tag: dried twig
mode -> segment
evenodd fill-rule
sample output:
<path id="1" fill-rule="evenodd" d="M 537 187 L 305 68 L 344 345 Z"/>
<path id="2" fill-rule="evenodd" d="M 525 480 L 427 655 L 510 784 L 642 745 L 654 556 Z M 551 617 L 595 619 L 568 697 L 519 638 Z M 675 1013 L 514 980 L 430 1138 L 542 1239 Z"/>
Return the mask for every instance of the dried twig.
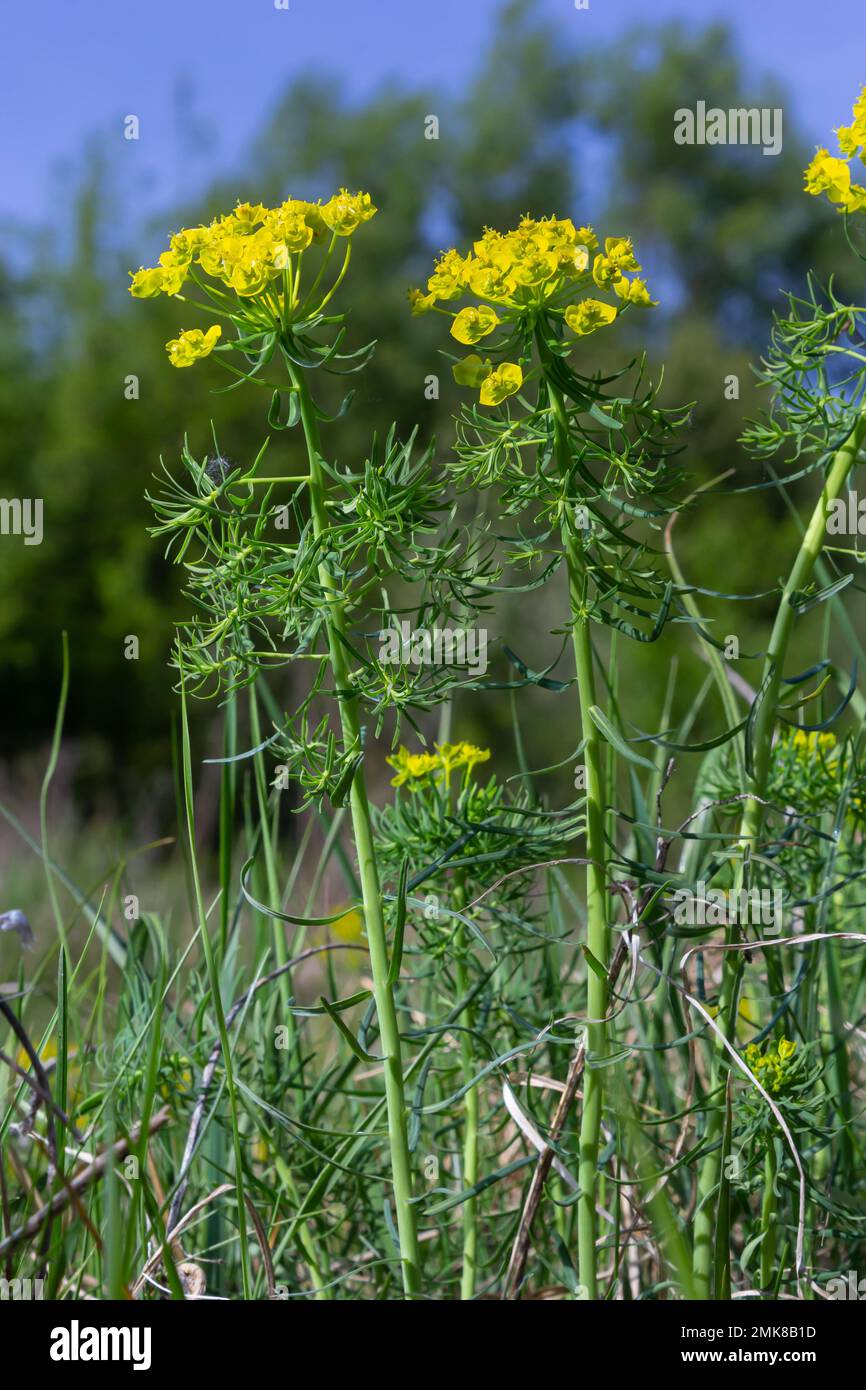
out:
<path id="1" fill-rule="evenodd" d="M 524 1205 L 509 1264 L 502 1295 L 503 1301 L 517 1298 L 523 1278 L 529 1250 L 532 1227 L 554 1156 L 554 1147 L 561 1134 L 578 1089 L 584 1068 L 586 1040 L 582 1039 L 572 1058 L 563 1091 L 560 1096 L 550 1128 L 548 1142 L 538 1159 Z M 620 937 L 608 974 L 609 987 L 613 989 L 629 952 L 625 937 Z"/>
<path id="2" fill-rule="evenodd" d="M 52 1219 L 78 1198 L 92 1183 L 102 1178 L 110 1163 L 115 1163 L 124 1158 L 140 1140 L 140 1126 L 134 1126 L 128 1138 L 121 1138 L 101 1153 L 77 1175 L 68 1182 L 62 1191 L 56 1193 L 52 1200 L 31 1217 L 24 1225 L 11 1232 L 0 1244 L 0 1260 L 11 1249 L 34 1236 L 48 1219 Z M 148 1128 L 149 1136 L 159 1130 L 170 1118 L 170 1108 L 166 1106 L 151 1118 Z"/>

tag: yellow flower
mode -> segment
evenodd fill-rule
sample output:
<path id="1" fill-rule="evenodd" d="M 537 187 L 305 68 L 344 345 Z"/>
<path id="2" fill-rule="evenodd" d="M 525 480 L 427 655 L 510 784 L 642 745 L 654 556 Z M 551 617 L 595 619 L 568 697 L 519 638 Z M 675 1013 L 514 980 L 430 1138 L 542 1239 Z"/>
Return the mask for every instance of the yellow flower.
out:
<path id="1" fill-rule="evenodd" d="M 490 751 L 465 742 L 460 742 L 456 744 L 447 743 L 434 745 L 439 756 L 440 764 L 445 775 L 446 781 L 450 778 L 451 771 L 461 768 L 466 768 L 468 775 L 477 763 L 488 761 L 491 755 Z"/>
<path id="2" fill-rule="evenodd" d="M 789 1079 L 789 1070 L 788 1063 L 796 1051 L 797 1043 L 782 1037 L 776 1047 L 770 1045 L 765 1053 L 761 1054 L 759 1047 L 754 1043 L 745 1048 L 744 1057 L 749 1068 L 763 1086 L 773 1092 L 778 1093 Z"/>
<path id="3" fill-rule="evenodd" d="M 565 311 L 565 320 L 570 329 L 579 336 L 585 336 L 610 323 L 617 317 L 617 309 L 596 299 L 588 298 L 577 304 L 568 307 Z"/>
<path id="4" fill-rule="evenodd" d="M 262 204 L 239 203 L 239 202 L 230 216 L 241 226 L 247 226 L 251 229 L 258 223 L 263 221 L 267 215 L 268 209 Z"/>
<path id="5" fill-rule="evenodd" d="M 617 296 L 627 302 L 640 307 L 655 307 L 659 301 L 652 300 L 645 281 L 637 277 L 630 280 L 625 275 L 619 280 L 614 283 L 613 288 Z"/>
<path id="6" fill-rule="evenodd" d="M 427 312 L 432 309 L 436 302 L 436 294 L 426 294 L 420 289 L 414 288 L 409 290 L 408 295 L 410 305 L 410 309 L 413 316 L 419 316 Z"/>
<path id="7" fill-rule="evenodd" d="M 480 396 L 480 403 L 485 406 L 494 406 L 499 404 L 508 397 L 519 391 L 523 383 L 523 375 L 520 365 L 506 362 L 501 364 L 486 376 L 481 387 Z"/>
<path id="8" fill-rule="evenodd" d="M 161 292 L 173 296 L 179 292 L 188 276 L 189 261 L 170 249 L 162 253 L 159 258 L 162 275 Z"/>
<path id="9" fill-rule="evenodd" d="M 328 202 L 321 207 L 321 217 L 326 227 L 341 236 L 350 236 L 362 223 L 371 219 L 376 213 L 378 209 L 373 205 L 369 194 L 360 192 L 352 195 L 345 189 L 341 189 L 338 194 L 333 196 Z"/>
<path id="10" fill-rule="evenodd" d="M 203 226 L 190 229 L 183 229 L 171 236 L 169 241 L 170 249 L 179 260 L 189 262 L 193 257 L 209 240 L 211 233 L 211 228 Z"/>
<path id="11" fill-rule="evenodd" d="M 592 274 L 593 281 L 600 289 L 609 289 L 618 280 L 622 277 L 623 271 L 617 266 L 605 255 L 597 255 L 593 263 Z"/>
<path id="12" fill-rule="evenodd" d="M 636 259 L 631 239 L 624 237 L 607 237 L 605 241 L 605 255 L 612 266 L 621 271 L 639 272 L 641 268 Z"/>
<path id="13" fill-rule="evenodd" d="M 814 196 L 826 192 L 830 202 L 843 203 L 847 197 L 850 189 L 851 179 L 849 166 L 845 160 L 830 155 L 826 149 L 819 148 L 805 172 L 805 187 L 807 192 Z"/>
<path id="14" fill-rule="evenodd" d="M 198 263 L 207 275 L 228 281 L 232 266 L 239 258 L 242 252 L 242 238 L 233 235 L 223 227 L 213 227 L 207 241 L 203 243 L 198 252 Z"/>
<path id="15" fill-rule="evenodd" d="M 464 308 L 456 315 L 450 330 L 452 336 L 459 342 L 466 345 L 473 345 L 494 331 L 501 320 L 492 308 L 482 305 L 477 308 L 471 307 Z"/>
<path id="16" fill-rule="evenodd" d="M 535 252 L 531 250 L 516 257 L 510 273 L 509 278 L 514 285 L 530 288 L 537 288 L 557 277 L 559 269 L 559 257 L 551 252 Z"/>
<path id="17" fill-rule="evenodd" d="M 273 257 L 274 247 L 270 237 L 257 234 L 244 239 L 239 256 L 226 277 L 231 288 L 241 297 L 252 297 L 261 293 L 281 267 L 275 267 Z"/>
<path id="18" fill-rule="evenodd" d="M 468 256 L 464 264 L 464 275 L 472 268 L 484 267 L 495 270 L 502 274 L 508 274 L 516 258 L 525 246 L 525 239 L 521 239 L 519 233 L 504 234 L 487 227 L 481 237 L 473 243 L 473 255 Z"/>
<path id="19" fill-rule="evenodd" d="M 315 230 L 308 220 L 303 210 L 291 202 L 267 214 L 264 230 L 271 236 L 273 247 L 282 246 L 285 252 L 292 254 L 303 252 L 312 242 Z M 284 263 L 280 268 L 286 268 Z"/>
<path id="20" fill-rule="evenodd" d="M 476 262 L 468 267 L 467 274 L 468 286 L 480 297 L 504 304 L 511 304 L 515 283 L 509 273 L 501 265 Z M 456 293 L 462 293 L 462 286 Z"/>
<path id="21" fill-rule="evenodd" d="M 172 239 L 172 248 L 160 255 L 159 266 L 151 269 L 142 268 L 131 276 L 130 293 L 135 297 L 143 298 L 154 297 L 161 293 L 176 295 L 186 281 L 192 254 L 192 250 L 187 250 L 176 234 Z"/>
<path id="22" fill-rule="evenodd" d="M 452 249 L 444 253 L 437 262 L 433 273 L 429 278 L 427 284 L 428 292 L 437 298 L 448 299 L 457 297 L 463 292 L 465 285 L 465 262 L 456 250 Z"/>
<path id="23" fill-rule="evenodd" d="M 463 751 L 463 760 L 468 773 L 470 773 L 477 764 L 489 761 L 491 754 L 490 749 L 483 749 L 477 746 L 462 742 L 461 747 Z"/>
<path id="24" fill-rule="evenodd" d="M 401 746 L 394 757 L 387 758 L 386 762 L 396 770 L 397 776 L 392 779 L 391 785 L 397 787 L 404 785 L 408 781 L 421 779 L 440 768 L 441 764 L 440 760 L 436 755 L 427 753 L 413 754 L 405 747 Z"/>
<path id="25" fill-rule="evenodd" d="M 179 337 L 168 342 L 166 346 L 171 364 L 177 368 L 189 367 L 196 361 L 209 355 L 213 350 L 222 332 L 220 325 L 213 325 L 206 333 L 199 329 L 182 331 Z"/>
<path id="26" fill-rule="evenodd" d="M 863 142 L 858 129 L 855 125 L 839 127 L 835 132 L 840 150 L 844 156 L 850 157 L 857 154 Z"/>
<path id="27" fill-rule="evenodd" d="M 493 370 L 492 363 L 488 360 L 483 361 L 477 354 L 470 354 L 452 367 L 452 373 L 455 381 L 459 385 L 475 388 L 480 387 Z"/>
<path id="28" fill-rule="evenodd" d="M 163 275 L 163 270 L 159 267 L 149 269 L 142 267 L 136 273 L 130 272 L 131 282 L 129 292 L 133 297 L 144 298 L 154 297 L 162 293 Z"/>

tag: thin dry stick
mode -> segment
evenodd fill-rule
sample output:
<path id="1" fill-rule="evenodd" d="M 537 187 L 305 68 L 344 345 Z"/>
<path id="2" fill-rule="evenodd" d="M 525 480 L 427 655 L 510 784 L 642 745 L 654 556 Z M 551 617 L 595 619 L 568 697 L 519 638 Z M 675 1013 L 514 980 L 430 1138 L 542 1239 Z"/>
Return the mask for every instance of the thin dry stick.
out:
<path id="1" fill-rule="evenodd" d="M 562 1133 L 568 1113 L 574 1101 L 583 1071 L 585 1058 L 585 1039 L 582 1039 L 572 1058 L 564 1087 L 559 1099 L 550 1129 L 548 1142 L 537 1161 L 513 1246 L 502 1295 L 503 1301 L 516 1299 L 523 1279 L 530 1246 L 531 1231 L 554 1156 L 554 1146 Z M 628 952 L 625 938 L 620 938 L 608 974 L 609 987 L 612 993 Z"/>
<path id="2" fill-rule="evenodd" d="M 585 1042 L 583 1038 L 571 1060 L 565 1086 L 560 1096 L 550 1129 L 549 1140 L 537 1161 L 513 1246 L 502 1296 L 503 1301 L 514 1299 L 522 1281 L 529 1250 L 532 1226 L 554 1155 L 553 1146 L 560 1136 L 568 1113 L 576 1095 L 583 1069 L 585 1053 Z"/>
<path id="3" fill-rule="evenodd" d="M 70 1202 L 74 1202 L 93 1182 L 101 1179 L 110 1163 L 120 1161 L 140 1140 L 140 1126 L 135 1126 L 131 1132 L 129 1138 L 121 1138 L 101 1153 L 60 1191 L 49 1203 L 0 1243 L 0 1260 L 10 1250 L 36 1234 L 47 1219 L 56 1217 Z M 148 1127 L 148 1133 L 153 1136 L 170 1118 L 170 1109 L 167 1105 L 153 1116 Z"/>

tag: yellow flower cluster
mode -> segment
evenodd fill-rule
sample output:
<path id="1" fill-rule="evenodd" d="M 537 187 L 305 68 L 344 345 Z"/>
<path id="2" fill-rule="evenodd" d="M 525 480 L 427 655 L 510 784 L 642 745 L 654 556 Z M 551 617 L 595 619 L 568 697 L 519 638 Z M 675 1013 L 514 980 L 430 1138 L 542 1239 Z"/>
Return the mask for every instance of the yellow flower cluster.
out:
<path id="1" fill-rule="evenodd" d="M 819 148 L 805 172 L 805 190 L 815 197 L 825 193 L 830 202 L 838 206 L 839 210 L 850 213 L 866 210 L 866 187 L 852 182 L 850 162 L 856 155 L 866 165 L 866 88 L 864 88 L 853 106 L 853 121 L 851 125 L 840 127 L 836 132 L 840 156 L 831 155 L 826 148 Z"/>
<path id="2" fill-rule="evenodd" d="M 590 227 L 576 227 L 571 219 L 549 218 L 538 220 L 525 216 L 516 229 L 503 233 L 487 228 L 465 258 L 454 248 L 442 254 L 427 282 L 426 291 L 411 289 L 409 296 L 412 313 L 418 315 L 469 294 L 490 302 L 464 308 L 452 315 L 451 335 L 462 345 L 474 346 L 504 322 L 492 304 L 506 310 L 506 318 L 519 318 L 545 308 L 552 311 L 557 297 L 594 285 L 601 290 L 612 291 L 622 303 L 648 307 L 654 304 L 644 281 L 634 273 L 641 271 L 630 238 L 608 236 L 600 253 L 596 235 Z M 490 360 L 471 354 L 453 369 L 458 384 L 479 388 L 481 405 L 496 405 L 522 388 L 523 374 L 520 365 L 506 361 L 496 368 Z M 589 297 L 565 307 L 561 314 L 574 335 L 584 337 L 611 323 L 618 316 L 617 306 Z"/>
<path id="3" fill-rule="evenodd" d="M 766 1052 L 762 1054 L 759 1046 L 753 1043 L 747 1047 L 744 1054 L 747 1065 L 764 1087 L 777 1094 L 789 1077 L 790 1072 L 789 1063 L 795 1052 L 797 1044 L 783 1037 L 776 1047 L 770 1046 Z"/>
<path id="4" fill-rule="evenodd" d="M 233 212 L 214 220 L 210 225 L 181 230 L 170 238 L 169 249 L 161 254 L 158 267 L 131 272 L 130 294 L 139 298 L 178 294 L 197 263 L 208 276 L 221 280 L 241 297 L 256 297 L 287 267 L 291 255 L 303 252 L 316 238 L 320 240 L 328 231 L 337 236 L 351 236 L 362 223 L 371 219 L 377 210 L 367 193 L 350 194 L 344 189 L 324 204 L 291 199 L 275 208 L 239 203 Z"/>
<path id="5" fill-rule="evenodd" d="M 810 760 L 816 755 L 823 756 L 829 753 L 836 747 L 837 742 L 835 734 L 827 732 L 806 731 L 798 728 L 791 731 L 787 737 L 788 744 L 795 750 L 797 757 L 806 760 Z"/>
<path id="6" fill-rule="evenodd" d="M 179 231 L 170 238 L 169 249 L 160 254 L 158 266 L 130 272 L 132 297 L 178 296 L 189 278 L 202 283 L 197 272 L 221 282 L 242 300 L 253 300 L 268 293 L 271 283 L 291 271 L 293 255 L 299 257 L 315 241 L 351 237 L 361 224 L 370 220 L 377 211 L 368 193 L 350 194 L 345 188 L 324 203 L 290 199 L 275 208 L 245 203 L 209 224 Z M 221 330 L 212 328 L 206 335 L 195 329 L 166 344 L 172 366 L 185 367 L 212 351 Z"/>
<path id="7" fill-rule="evenodd" d="M 435 753 L 412 753 L 402 745 L 395 755 L 386 760 L 397 773 L 391 784 L 397 788 L 409 782 L 418 782 L 432 774 L 443 776 L 447 782 L 452 772 L 458 769 L 465 769 L 468 776 L 475 766 L 490 759 L 490 750 L 480 748 L 467 742 L 434 744 Z"/>

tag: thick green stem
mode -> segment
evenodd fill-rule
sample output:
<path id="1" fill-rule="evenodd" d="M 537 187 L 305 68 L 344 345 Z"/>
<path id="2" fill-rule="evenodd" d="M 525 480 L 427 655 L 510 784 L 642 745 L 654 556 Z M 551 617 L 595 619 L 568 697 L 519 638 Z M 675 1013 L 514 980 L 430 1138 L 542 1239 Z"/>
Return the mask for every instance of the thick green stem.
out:
<path id="1" fill-rule="evenodd" d="M 578 1231 L 579 1277 L 589 1299 L 597 1297 L 597 1239 L 596 1198 L 599 1144 L 603 1101 L 604 1069 L 591 1064 L 604 1058 L 607 1048 L 607 1026 L 604 1020 L 608 1003 L 606 978 L 589 969 L 587 1000 L 588 1017 L 587 1058 L 583 1081 L 583 1103 L 579 1144 L 579 1177 Z M 589 862 L 586 872 L 587 941 L 589 951 L 607 972 L 609 954 L 605 870 L 604 807 L 602 795 L 602 752 L 600 735 L 588 712 L 595 701 L 590 634 L 587 619 L 576 619 L 574 630 L 574 645 L 579 692 L 586 772 L 586 849 Z"/>
<path id="2" fill-rule="evenodd" d="M 853 430 L 834 456 L 780 601 L 765 661 L 761 685 L 761 703 L 754 722 L 752 787 L 740 827 L 740 846 L 743 857 L 738 878 L 739 888 L 749 855 L 757 847 L 761 833 L 776 718 L 787 653 L 796 615 L 792 599 L 807 587 L 823 547 L 829 505 L 842 494 L 866 435 L 866 414 L 861 414 Z M 698 1186 L 698 1204 L 694 1225 L 694 1269 L 696 1296 L 707 1300 L 711 1295 L 715 1190 L 718 1186 L 722 1159 L 721 1140 L 723 1106 L 714 1103 L 708 1112 L 705 1142 L 709 1149 L 702 1163 Z M 724 952 L 718 1023 L 728 1040 L 732 1040 L 736 1022 L 742 965 L 741 952 Z M 718 1093 L 726 1065 L 724 1048 L 719 1040 L 714 1050 L 710 1092 Z M 730 944 L 737 940 L 737 925 L 729 927 L 725 940 Z"/>
<path id="3" fill-rule="evenodd" d="M 420 1265 L 415 1213 L 412 1203 L 412 1182 L 403 1081 L 401 1045 L 393 988 L 389 980 L 389 963 L 382 900 L 363 765 L 355 773 L 349 799 L 381 1041 L 391 1163 L 404 1290 L 409 1299 L 420 1293 Z M 319 580 L 329 601 L 327 626 L 331 671 L 338 696 L 344 746 L 347 751 L 358 752 L 362 743 L 357 705 L 352 696 L 344 634 L 343 603 L 333 577 L 324 561 L 319 567 Z M 325 537 L 330 526 L 325 503 L 326 486 L 322 468 L 317 414 L 301 371 L 291 368 L 292 382 L 297 392 L 310 465 L 309 494 L 314 531 L 318 540 Z"/>
<path id="4" fill-rule="evenodd" d="M 586 812 L 586 882 L 587 946 L 595 961 L 607 972 L 609 948 L 606 889 L 606 860 L 603 749 L 600 733 L 589 712 L 596 703 L 590 621 L 587 615 L 588 580 L 580 547 L 566 528 L 562 531 L 568 571 L 570 609 L 584 753 Z M 580 1283 L 588 1300 L 597 1298 L 597 1237 L 596 1196 L 598 1180 L 598 1158 L 604 1091 L 604 1069 L 596 1065 L 607 1053 L 607 979 L 590 967 L 588 971 L 587 1010 L 589 1018 L 579 1145 L 578 1254 Z M 567 415 L 561 393 L 548 381 L 548 389 L 554 423 L 554 448 L 561 473 L 570 467 Z"/>

